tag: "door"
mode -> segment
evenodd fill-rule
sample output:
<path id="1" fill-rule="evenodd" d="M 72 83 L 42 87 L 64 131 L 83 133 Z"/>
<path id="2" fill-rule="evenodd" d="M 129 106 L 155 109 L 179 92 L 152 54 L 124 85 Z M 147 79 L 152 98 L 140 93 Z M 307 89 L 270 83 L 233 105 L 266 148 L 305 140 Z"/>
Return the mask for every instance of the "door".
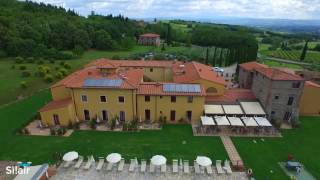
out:
<path id="1" fill-rule="evenodd" d="M 286 112 L 284 116 L 283 120 L 287 122 L 290 122 L 291 117 L 292 113 L 290 112 Z"/>
<path id="2" fill-rule="evenodd" d="M 176 114 L 176 113 L 173 109 L 170 113 L 170 119 L 171 121 L 175 121 L 176 117 L 175 118 Z"/>
<path id="3" fill-rule="evenodd" d="M 90 115 L 89 110 L 84 110 L 84 116 L 85 120 L 90 120 Z"/>
<path id="4" fill-rule="evenodd" d="M 120 111 L 120 120 L 121 122 L 125 122 L 125 112 L 124 111 Z"/>
<path id="5" fill-rule="evenodd" d="M 102 113 L 102 120 L 107 121 L 108 121 L 108 114 L 106 110 L 103 110 Z"/>
<path id="6" fill-rule="evenodd" d="M 146 121 L 150 121 L 151 118 L 150 115 L 151 114 L 149 109 L 146 109 L 145 112 L 145 119 Z"/>
<path id="7" fill-rule="evenodd" d="M 192 111 L 187 111 L 186 114 L 187 119 L 190 123 L 192 119 Z"/>
<path id="8" fill-rule="evenodd" d="M 60 125 L 60 123 L 59 116 L 56 114 L 54 114 L 53 117 L 54 125 Z"/>

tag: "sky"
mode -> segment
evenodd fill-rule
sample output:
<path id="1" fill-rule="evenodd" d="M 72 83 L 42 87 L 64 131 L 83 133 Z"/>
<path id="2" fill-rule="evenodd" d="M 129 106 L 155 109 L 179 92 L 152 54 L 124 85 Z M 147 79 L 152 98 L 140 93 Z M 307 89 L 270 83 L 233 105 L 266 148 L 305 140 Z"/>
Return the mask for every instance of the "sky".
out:
<path id="1" fill-rule="evenodd" d="M 223 17 L 233 17 L 256 18 L 287 19 L 320 19 L 320 0 L 33 0 L 33 1 L 53 4 L 58 6 L 62 6 L 67 9 L 73 9 L 80 14 L 85 16 L 89 14 L 93 11 L 97 14 L 103 14 L 101 15 L 112 14 L 116 15 L 120 14 L 132 18 L 179 18 L 197 18 L 195 19 L 203 18 L 207 19 Z"/>

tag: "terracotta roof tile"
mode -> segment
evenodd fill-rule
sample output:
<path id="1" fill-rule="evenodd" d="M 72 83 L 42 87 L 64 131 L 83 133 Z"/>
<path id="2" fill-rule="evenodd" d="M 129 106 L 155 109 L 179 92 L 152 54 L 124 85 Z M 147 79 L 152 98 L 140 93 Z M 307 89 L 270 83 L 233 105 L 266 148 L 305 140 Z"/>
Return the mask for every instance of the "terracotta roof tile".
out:
<path id="1" fill-rule="evenodd" d="M 206 96 L 206 100 L 205 98 L 206 103 L 213 103 L 220 102 L 233 103 L 237 101 L 238 100 L 256 100 L 256 98 L 254 94 L 251 90 L 247 89 L 226 89 L 225 94 L 220 96 Z"/>
<path id="2" fill-rule="evenodd" d="M 305 86 L 308 86 L 320 88 L 320 84 L 318 84 L 314 82 L 310 81 L 306 81 L 305 84 Z"/>
<path id="3" fill-rule="evenodd" d="M 288 72 L 280 69 L 272 68 L 256 68 L 258 69 L 254 69 L 269 78 L 273 80 L 287 80 L 300 81 L 305 80 L 298 75 Z"/>
<path id="4" fill-rule="evenodd" d="M 252 61 L 250 62 L 239 64 L 240 67 L 248 71 L 252 71 L 257 68 L 266 68 L 269 66 L 262 64 L 261 64 L 255 61 Z"/>
<path id="5" fill-rule="evenodd" d="M 158 34 L 151 33 L 148 33 L 140 35 L 140 37 L 160 37 L 160 35 Z"/>
<path id="6" fill-rule="evenodd" d="M 111 60 L 102 58 L 94 61 L 88 64 L 86 67 L 92 66 L 101 67 L 106 66 L 110 66 L 110 64 L 114 64 L 115 66 L 126 67 L 167 67 L 169 68 L 176 64 L 180 64 L 183 63 L 178 61 L 160 60 L 119 60 Z"/>
<path id="7" fill-rule="evenodd" d="M 163 89 L 163 84 L 169 84 L 169 83 L 156 83 L 150 82 L 152 83 L 143 83 L 139 86 L 137 94 L 144 95 L 166 95 L 170 96 L 171 95 L 182 96 L 186 96 L 190 95 L 195 96 L 205 96 L 205 91 L 203 87 L 201 85 L 201 92 L 199 93 L 193 93 L 175 92 L 164 92 Z M 174 84 L 175 83 L 171 83 L 170 84 Z"/>
<path id="8" fill-rule="evenodd" d="M 50 102 L 40 109 L 39 112 L 43 112 L 55 109 L 63 108 L 71 104 L 72 103 L 72 99 L 71 98 L 67 98 L 65 99 L 53 101 Z"/>
<path id="9" fill-rule="evenodd" d="M 212 67 L 196 62 L 190 62 L 183 65 L 185 66 L 182 67 L 176 67 L 175 70 L 174 78 L 174 82 L 179 83 L 185 83 L 190 82 L 201 79 L 207 80 L 213 82 L 220 84 L 225 85 L 226 83 L 223 77 L 219 76 L 212 68 Z M 182 73 L 180 72 L 178 71 L 182 71 Z"/>

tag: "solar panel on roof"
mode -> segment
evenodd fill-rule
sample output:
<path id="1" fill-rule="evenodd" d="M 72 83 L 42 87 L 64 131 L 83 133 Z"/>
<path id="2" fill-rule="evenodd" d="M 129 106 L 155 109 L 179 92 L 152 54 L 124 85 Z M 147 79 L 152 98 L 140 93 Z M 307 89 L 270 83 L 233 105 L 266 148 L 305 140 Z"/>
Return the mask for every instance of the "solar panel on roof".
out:
<path id="1" fill-rule="evenodd" d="M 200 85 L 198 84 L 164 84 L 163 87 L 163 91 L 166 92 L 177 92 L 194 93 L 200 93 L 201 91 Z"/>
<path id="2" fill-rule="evenodd" d="M 87 79 L 85 80 L 83 85 L 86 87 L 117 87 L 121 86 L 121 85 L 123 81 L 122 79 Z"/>

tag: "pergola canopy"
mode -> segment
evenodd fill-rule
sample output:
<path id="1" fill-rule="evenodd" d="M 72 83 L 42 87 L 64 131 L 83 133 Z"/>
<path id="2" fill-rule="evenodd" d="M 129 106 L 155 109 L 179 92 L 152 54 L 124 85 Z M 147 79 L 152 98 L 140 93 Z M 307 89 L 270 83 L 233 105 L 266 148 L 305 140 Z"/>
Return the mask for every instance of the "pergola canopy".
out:
<path id="1" fill-rule="evenodd" d="M 201 115 L 201 119 L 202 125 L 215 125 L 215 123 L 212 117 L 202 116 Z"/>
<path id="2" fill-rule="evenodd" d="M 240 104 L 245 113 L 245 114 L 250 115 L 265 115 L 265 113 L 262 107 L 259 102 L 240 102 Z"/>
<path id="3" fill-rule="evenodd" d="M 47 164 L 41 164 L 43 165 L 32 166 L 26 167 L 29 168 L 28 173 L 23 174 L 19 174 L 13 179 L 16 180 L 26 180 L 31 179 L 31 180 L 35 179 L 39 179 L 47 172 L 49 165 Z"/>
<path id="4" fill-rule="evenodd" d="M 235 114 L 239 115 L 243 114 L 243 112 L 240 106 L 241 105 L 223 105 L 223 107 L 225 114 Z"/>
<path id="5" fill-rule="evenodd" d="M 216 122 L 218 126 L 229 126 L 230 124 L 226 116 L 216 116 L 214 117 Z"/>
<path id="6" fill-rule="evenodd" d="M 254 118 L 259 126 L 267 127 L 271 127 L 272 125 L 266 118 L 262 117 L 256 117 Z"/>
<path id="7" fill-rule="evenodd" d="M 258 125 L 256 121 L 255 121 L 253 117 L 241 117 L 242 121 L 244 122 L 245 126 L 250 127 L 257 127 Z"/>
<path id="8" fill-rule="evenodd" d="M 241 120 L 240 118 L 236 117 L 227 117 L 232 127 L 233 126 L 244 126 L 244 125 Z"/>
<path id="9" fill-rule="evenodd" d="M 223 109 L 221 105 L 204 105 L 205 113 L 206 114 L 224 114 L 224 113 Z"/>

